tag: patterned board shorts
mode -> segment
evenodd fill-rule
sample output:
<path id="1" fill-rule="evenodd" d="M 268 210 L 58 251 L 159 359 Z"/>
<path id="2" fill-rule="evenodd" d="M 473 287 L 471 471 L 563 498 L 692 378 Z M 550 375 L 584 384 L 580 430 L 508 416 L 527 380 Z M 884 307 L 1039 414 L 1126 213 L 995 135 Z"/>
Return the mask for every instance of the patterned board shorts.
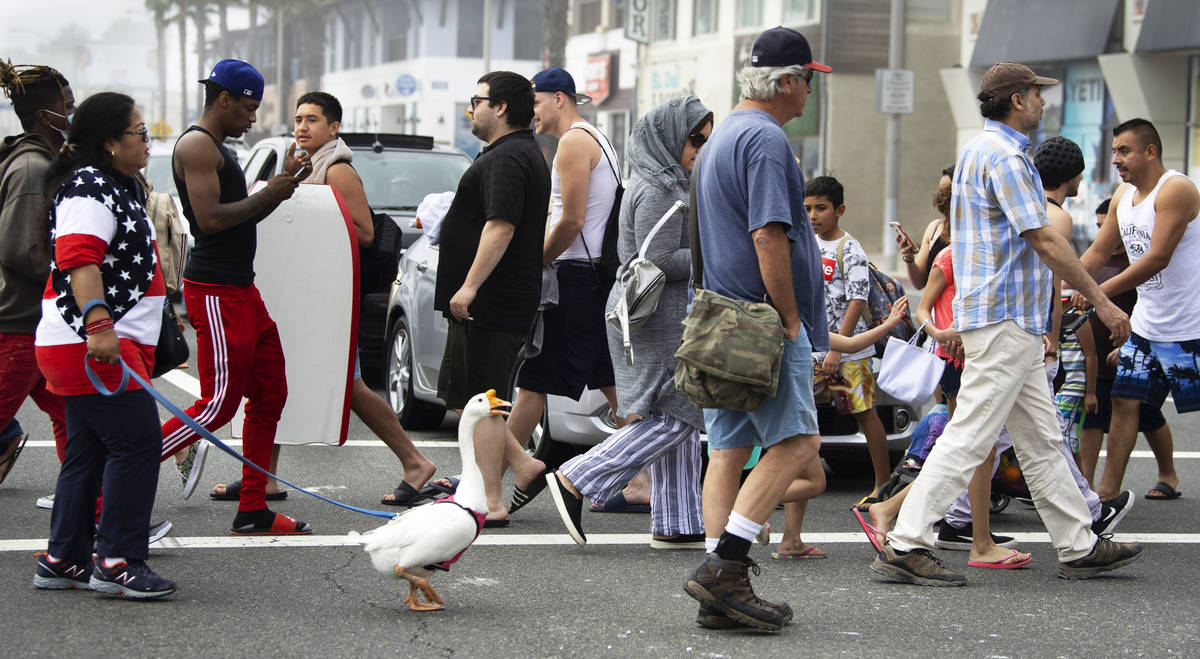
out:
<path id="1" fill-rule="evenodd" d="M 840 378 L 831 379 L 820 373 L 814 373 L 814 394 L 820 402 L 830 402 L 842 413 L 854 414 L 873 409 L 876 403 L 876 385 L 870 357 L 858 360 L 842 361 L 840 365 Z"/>
<path id="2" fill-rule="evenodd" d="M 1063 439 L 1073 453 L 1079 453 L 1079 436 L 1086 414 L 1082 397 L 1059 394 L 1055 396 L 1059 413 L 1058 418 Z"/>
<path id="3" fill-rule="evenodd" d="M 1143 401 L 1155 407 L 1162 407 L 1168 392 L 1173 396 L 1177 412 L 1182 413 L 1200 410 L 1200 340 L 1177 342 L 1159 342 L 1151 341 L 1134 333 L 1120 348 L 1117 375 L 1110 394 L 1114 398 L 1125 398 Z"/>

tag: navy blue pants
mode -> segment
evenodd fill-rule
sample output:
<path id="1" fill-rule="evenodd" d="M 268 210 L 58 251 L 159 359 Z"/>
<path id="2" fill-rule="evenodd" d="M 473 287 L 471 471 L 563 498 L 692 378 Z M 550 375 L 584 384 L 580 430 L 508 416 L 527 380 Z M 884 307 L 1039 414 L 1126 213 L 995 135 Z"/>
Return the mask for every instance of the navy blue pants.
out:
<path id="1" fill-rule="evenodd" d="M 68 441 L 55 492 L 55 504 L 52 511 L 49 552 L 53 557 L 81 561 L 89 561 L 94 550 L 99 557 L 123 557 L 129 560 L 145 560 L 148 554 L 148 531 L 157 485 L 162 434 L 155 401 L 145 390 L 134 389 L 110 398 L 95 394 L 64 397 Z M 98 530 L 95 525 L 95 503 L 103 486 L 103 498 Z"/>

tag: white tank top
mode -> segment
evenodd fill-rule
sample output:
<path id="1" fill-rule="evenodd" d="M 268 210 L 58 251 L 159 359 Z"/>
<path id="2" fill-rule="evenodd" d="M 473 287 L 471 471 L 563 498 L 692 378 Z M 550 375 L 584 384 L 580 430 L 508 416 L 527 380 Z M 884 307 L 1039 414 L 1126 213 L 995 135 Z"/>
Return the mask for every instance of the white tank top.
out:
<path id="1" fill-rule="evenodd" d="M 1161 271 L 1137 287 L 1138 298 L 1131 317 L 1132 330 L 1146 339 L 1163 342 L 1176 342 L 1200 338 L 1200 260 L 1200 222 L 1193 219 L 1188 225 L 1167 266 Z M 1169 177 L 1180 176 L 1194 185 L 1191 180 L 1174 170 L 1169 170 L 1161 177 L 1152 191 L 1137 205 L 1132 204 L 1136 188 L 1128 188 L 1117 208 L 1118 227 L 1131 265 L 1137 262 L 1149 249 L 1156 218 L 1155 203 L 1157 193 Z"/>
<path id="2" fill-rule="evenodd" d="M 589 179 L 585 223 L 580 235 L 556 260 L 574 259 L 578 260 L 599 259 L 605 230 L 615 197 L 619 164 L 615 151 L 605 136 L 587 122 L 579 121 L 572 124 L 571 129 L 580 127 L 597 137 L 605 154 L 591 171 Z M 556 168 L 551 169 L 551 206 L 547 232 L 561 219 L 563 212 L 563 203 L 560 177 Z"/>

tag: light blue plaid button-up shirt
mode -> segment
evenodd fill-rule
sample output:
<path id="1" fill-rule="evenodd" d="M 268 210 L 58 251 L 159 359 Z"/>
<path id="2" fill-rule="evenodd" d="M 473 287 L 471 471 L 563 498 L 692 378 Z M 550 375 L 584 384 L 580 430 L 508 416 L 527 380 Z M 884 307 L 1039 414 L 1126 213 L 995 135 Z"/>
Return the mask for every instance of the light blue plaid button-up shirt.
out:
<path id="1" fill-rule="evenodd" d="M 1028 152 L 1031 146 L 1030 138 L 1003 123 L 986 119 L 984 131 L 967 143 L 957 163 L 953 182 L 950 217 L 956 291 L 953 306 L 955 328 L 959 331 L 982 328 L 1010 319 L 1031 334 L 1041 334 L 1048 330 L 1048 317 L 1052 302 L 1052 274 L 1033 248 L 1020 234 L 1050 224 L 1046 212 L 1046 199 L 1039 174 Z"/>

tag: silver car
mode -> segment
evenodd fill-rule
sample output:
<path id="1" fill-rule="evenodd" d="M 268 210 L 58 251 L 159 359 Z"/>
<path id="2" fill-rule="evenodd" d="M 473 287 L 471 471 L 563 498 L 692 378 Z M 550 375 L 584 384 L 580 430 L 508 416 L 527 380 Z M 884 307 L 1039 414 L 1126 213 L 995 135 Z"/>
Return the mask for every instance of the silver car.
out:
<path id="1" fill-rule="evenodd" d="M 393 409 L 405 427 L 415 429 L 436 427 L 442 420 L 446 410 L 437 396 L 437 382 L 446 339 L 447 323 L 441 313 L 433 309 L 439 247 L 430 244 L 427 237 L 421 236 L 402 255 L 397 282 L 393 287 L 387 318 L 390 349 L 387 355 L 386 389 Z M 557 442 L 579 446 L 598 444 L 616 429 L 612 411 L 599 391 L 585 390 L 579 402 L 561 396 L 549 396 L 543 422 L 533 439 L 535 451 L 541 452 L 550 444 Z M 865 437 L 860 433 L 853 417 L 837 413 L 831 406 L 818 406 L 818 419 L 822 436 L 822 455 L 832 460 L 847 461 L 868 459 Z M 888 434 L 888 445 L 894 461 L 908 448 L 913 429 L 920 418 L 920 410 L 895 400 L 880 390 L 877 402 L 877 411 Z"/>

